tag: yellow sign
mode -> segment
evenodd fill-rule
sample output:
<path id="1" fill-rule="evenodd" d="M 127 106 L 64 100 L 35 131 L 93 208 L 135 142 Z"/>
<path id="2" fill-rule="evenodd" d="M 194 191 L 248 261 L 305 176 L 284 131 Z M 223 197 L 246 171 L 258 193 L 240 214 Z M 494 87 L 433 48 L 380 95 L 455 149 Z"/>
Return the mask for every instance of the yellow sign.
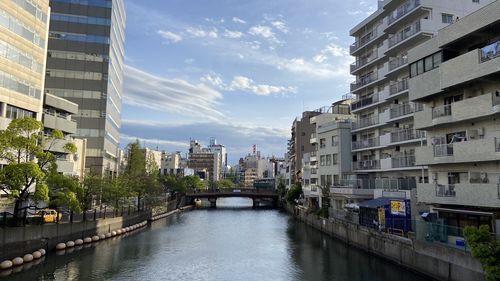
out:
<path id="1" fill-rule="evenodd" d="M 386 222 L 385 215 L 385 209 L 383 208 L 379 208 L 378 211 L 378 219 L 379 225 L 383 226 L 381 227 L 385 226 Z"/>
<path id="2" fill-rule="evenodd" d="M 391 208 L 391 214 L 401 216 L 405 216 L 406 214 L 406 205 L 404 201 L 392 201 L 390 202 Z"/>

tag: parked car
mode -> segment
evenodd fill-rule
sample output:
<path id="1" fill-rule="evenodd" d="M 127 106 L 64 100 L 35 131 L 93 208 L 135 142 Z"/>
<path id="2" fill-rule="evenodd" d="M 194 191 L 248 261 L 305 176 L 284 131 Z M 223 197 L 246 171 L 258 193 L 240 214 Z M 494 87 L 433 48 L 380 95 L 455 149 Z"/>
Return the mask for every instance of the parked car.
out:
<path id="1" fill-rule="evenodd" d="M 57 210 L 51 209 L 42 209 L 44 210 L 40 210 L 36 211 L 33 217 L 42 217 L 43 215 L 43 222 L 48 223 L 52 222 L 56 222 L 56 220 L 59 220 L 59 222 L 62 218 L 62 213 L 55 211 Z"/>

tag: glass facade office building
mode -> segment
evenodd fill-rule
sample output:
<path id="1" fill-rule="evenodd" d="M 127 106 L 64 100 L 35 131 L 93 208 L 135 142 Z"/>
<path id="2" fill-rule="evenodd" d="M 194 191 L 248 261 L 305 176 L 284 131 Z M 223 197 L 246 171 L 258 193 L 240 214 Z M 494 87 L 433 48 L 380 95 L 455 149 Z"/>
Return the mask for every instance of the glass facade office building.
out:
<path id="1" fill-rule="evenodd" d="M 79 108 L 78 114 L 73 117 L 78 122 L 76 137 L 87 139 L 87 149 L 86 170 L 96 174 L 115 175 L 118 169 L 117 160 L 119 152 L 121 112 L 123 77 L 125 12 L 123 0 L 50 0 L 51 11 L 45 85 L 46 92 L 69 100 L 78 104 Z"/>

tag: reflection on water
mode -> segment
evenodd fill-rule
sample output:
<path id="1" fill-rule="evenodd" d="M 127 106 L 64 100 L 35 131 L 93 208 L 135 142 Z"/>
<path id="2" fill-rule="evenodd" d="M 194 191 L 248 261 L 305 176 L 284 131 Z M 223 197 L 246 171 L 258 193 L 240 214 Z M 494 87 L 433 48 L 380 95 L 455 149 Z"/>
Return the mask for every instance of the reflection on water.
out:
<path id="1" fill-rule="evenodd" d="M 252 200 L 233 198 L 218 200 L 216 209 L 205 209 L 184 213 L 153 223 L 149 229 L 142 230 L 126 237 L 103 241 L 96 245 L 80 249 L 64 255 L 51 254 L 41 263 L 27 270 L 12 274 L 6 278 L 12 280 L 219 280 L 321 280 L 354 281 L 358 280 L 375 281 L 422 281 L 427 279 L 415 275 L 392 264 L 347 246 L 275 210 L 252 210 Z"/>

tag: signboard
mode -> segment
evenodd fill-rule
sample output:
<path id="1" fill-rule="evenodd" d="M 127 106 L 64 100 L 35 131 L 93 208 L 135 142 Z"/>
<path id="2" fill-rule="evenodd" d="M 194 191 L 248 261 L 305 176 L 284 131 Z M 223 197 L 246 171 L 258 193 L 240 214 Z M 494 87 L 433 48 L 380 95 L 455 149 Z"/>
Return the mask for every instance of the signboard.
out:
<path id="1" fill-rule="evenodd" d="M 399 216 L 406 216 L 406 205 L 404 201 L 400 201 L 392 200 L 390 202 L 391 214 Z"/>
<path id="2" fill-rule="evenodd" d="M 385 213 L 385 209 L 383 207 L 378 209 L 378 220 L 379 226 L 380 228 L 384 228 L 384 227 L 386 223 Z"/>

